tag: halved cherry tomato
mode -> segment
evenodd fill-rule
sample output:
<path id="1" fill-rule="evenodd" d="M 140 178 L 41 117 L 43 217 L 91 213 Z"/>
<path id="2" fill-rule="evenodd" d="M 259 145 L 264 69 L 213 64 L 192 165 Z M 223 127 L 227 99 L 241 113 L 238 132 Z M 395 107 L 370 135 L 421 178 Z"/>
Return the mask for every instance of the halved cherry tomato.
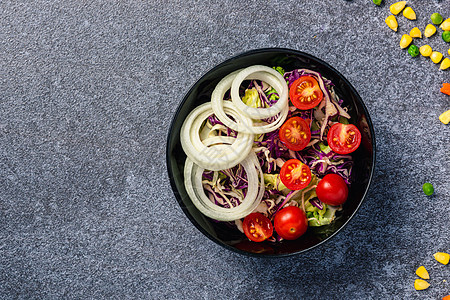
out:
<path id="1" fill-rule="evenodd" d="M 246 236 L 251 240 L 255 242 L 261 242 L 272 236 L 273 232 L 273 228 L 272 224 L 269 219 L 260 213 L 252 213 L 244 218 L 243 225 L 243 229 Z"/>
<path id="2" fill-rule="evenodd" d="M 290 149 L 295 151 L 299 151 L 305 148 L 309 143 L 311 138 L 311 134 L 309 126 L 303 118 L 297 117 L 292 117 L 285 122 L 281 127 L 279 131 L 279 136 L 281 141 Z"/>
<path id="3" fill-rule="evenodd" d="M 320 181 L 317 186 L 316 191 L 317 196 L 321 202 L 334 206 L 340 205 L 344 203 L 347 199 L 348 195 L 348 186 L 340 175 L 334 174 L 326 174 Z"/>
<path id="4" fill-rule="evenodd" d="M 353 124 L 349 124 L 335 123 L 330 129 L 327 136 L 327 140 L 328 144 L 333 151 L 339 154 L 347 154 L 352 152 L 356 150 L 359 146 L 361 142 L 361 134 L 357 127 Z"/>
<path id="5" fill-rule="evenodd" d="M 304 110 L 311 109 L 318 105 L 322 101 L 323 97 L 323 93 L 316 79 L 311 76 L 302 76 L 294 81 L 291 86 L 289 93 L 290 99 L 293 105 L 299 109 Z"/>
<path id="6" fill-rule="evenodd" d="M 309 167 L 301 162 L 300 160 L 296 159 L 290 159 L 284 163 L 280 171 L 280 178 L 282 182 L 288 189 L 295 190 L 300 190 L 306 187 L 310 183 L 311 179 L 311 172 Z"/>
<path id="7" fill-rule="evenodd" d="M 275 231 L 283 238 L 287 240 L 294 240 L 298 238 L 305 233 L 308 227 L 308 223 L 307 218 L 305 212 L 301 209 L 295 206 L 289 206 L 284 208 L 277 212 L 274 218 L 274 223 Z"/>

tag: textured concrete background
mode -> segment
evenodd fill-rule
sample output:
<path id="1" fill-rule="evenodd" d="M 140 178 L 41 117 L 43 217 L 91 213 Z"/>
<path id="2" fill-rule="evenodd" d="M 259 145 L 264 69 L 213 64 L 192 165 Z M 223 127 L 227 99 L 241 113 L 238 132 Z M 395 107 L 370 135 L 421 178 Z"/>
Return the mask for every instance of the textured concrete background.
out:
<path id="1" fill-rule="evenodd" d="M 399 16 L 399 33 L 389 30 L 384 23 L 390 1 L 378 8 L 369 0 L 341 1 L 191 1 L 3 1 L 0 7 L 0 298 L 45 298 L 260 299 L 437 299 L 450 293 L 450 266 L 439 265 L 431 255 L 437 251 L 450 251 L 450 209 L 449 128 L 438 121 L 439 114 L 450 108 L 450 97 L 438 92 L 443 82 L 450 82 L 450 71 L 443 72 L 425 57 L 412 58 L 398 46 L 401 35 L 416 25 L 423 29 L 434 11 L 450 17 L 450 1 L 409 1 L 419 19 L 413 22 Z M 201 75 L 220 62 L 243 51 L 264 47 L 286 47 L 307 52 L 328 62 L 349 79 L 365 101 L 374 123 L 377 141 L 377 165 L 373 183 L 366 201 L 357 215 L 343 231 L 326 244 L 302 255 L 279 260 L 248 258 L 223 249 L 202 235 L 183 214 L 170 190 L 165 161 L 166 138 L 171 119 L 185 92 Z M 430 289 L 420 292 L 414 291 L 415 269 L 423 264 L 431 271 Z M 415 42 L 420 46 L 426 43 L 446 54 L 449 47 L 439 36 Z M 425 180 L 435 184 L 435 195 L 427 198 L 420 189 Z"/>

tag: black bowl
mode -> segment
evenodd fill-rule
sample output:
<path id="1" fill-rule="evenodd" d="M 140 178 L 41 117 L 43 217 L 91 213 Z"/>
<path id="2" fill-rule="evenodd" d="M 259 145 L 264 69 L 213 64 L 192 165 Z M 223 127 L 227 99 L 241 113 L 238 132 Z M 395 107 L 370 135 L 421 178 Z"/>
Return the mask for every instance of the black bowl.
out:
<path id="1" fill-rule="evenodd" d="M 306 53 L 288 49 L 269 48 L 249 51 L 236 56 L 215 67 L 199 79 L 190 89 L 179 106 L 171 124 L 167 144 L 167 167 L 172 188 L 176 198 L 185 214 L 196 227 L 211 240 L 226 248 L 239 253 L 253 256 L 268 257 L 278 257 L 298 254 L 324 243 L 337 233 L 355 215 L 369 188 L 375 164 L 375 141 L 373 127 L 367 110 L 362 100 L 349 81 L 327 63 Z M 342 212 L 332 224 L 320 227 L 310 227 L 305 235 L 294 241 L 283 241 L 275 244 L 270 242 L 256 243 L 250 241 L 236 229 L 219 222 L 214 221 L 200 213 L 193 204 L 185 189 L 183 172 L 186 156 L 180 144 L 180 130 L 183 122 L 191 110 L 197 106 L 210 100 L 211 94 L 216 85 L 222 78 L 235 70 L 257 64 L 262 64 L 270 67 L 281 66 L 287 71 L 299 68 L 307 68 L 319 72 L 334 83 L 337 94 L 344 99 L 344 106 L 348 107 L 352 123 L 356 125 L 362 134 L 362 144 L 353 154 L 354 162 L 351 185 L 348 199 L 344 205 Z"/>

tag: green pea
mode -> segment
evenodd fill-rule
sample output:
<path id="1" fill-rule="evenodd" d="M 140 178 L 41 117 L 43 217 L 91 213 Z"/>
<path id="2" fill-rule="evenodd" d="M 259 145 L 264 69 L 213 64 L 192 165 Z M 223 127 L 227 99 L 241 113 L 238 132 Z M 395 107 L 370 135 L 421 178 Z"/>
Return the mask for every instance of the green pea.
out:
<path id="1" fill-rule="evenodd" d="M 430 18 L 431 18 L 432 23 L 436 25 L 438 25 L 442 23 L 443 21 L 443 16 L 438 13 L 433 13 Z"/>
<path id="2" fill-rule="evenodd" d="M 418 56 L 420 52 L 418 47 L 414 45 L 410 45 L 408 49 L 408 53 L 413 57 L 417 57 Z"/>
<path id="3" fill-rule="evenodd" d="M 379 6 L 380 4 L 381 6 L 382 1 L 383 0 L 373 0 L 373 3 Z"/>
<path id="4" fill-rule="evenodd" d="M 422 188 L 425 194 L 428 196 L 432 195 L 434 192 L 434 188 L 432 184 L 427 182 L 428 183 L 424 183 Z"/>
<path id="5" fill-rule="evenodd" d="M 444 31 L 442 34 L 442 38 L 444 41 L 448 43 L 449 41 L 450 43 L 450 31 Z"/>

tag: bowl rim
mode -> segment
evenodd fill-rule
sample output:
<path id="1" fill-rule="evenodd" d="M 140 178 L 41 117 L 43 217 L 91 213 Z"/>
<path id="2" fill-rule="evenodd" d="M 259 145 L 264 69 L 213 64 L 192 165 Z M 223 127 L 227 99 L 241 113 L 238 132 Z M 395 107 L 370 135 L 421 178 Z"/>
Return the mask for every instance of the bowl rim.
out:
<path id="1" fill-rule="evenodd" d="M 184 95 L 182 100 L 179 104 L 176 111 L 173 116 L 171 122 L 167 136 L 166 147 L 166 165 L 169 179 L 173 194 L 184 213 L 195 227 L 213 242 L 227 249 L 237 253 L 252 257 L 267 258 L 278 258 L 295 256 L 313 249 L 327 242 L 338 233 L 345 228 L 348 223 L 356 214 L 365 200 L 370 188 L 374 174 L 376 162 L 376 144 L 375 133 L 369 112 L 364 102 L 359 94 L 350 82 L 336 69 L 326 62 L 308 53 L 302 51 L 286 48 L 270 47 L 268 48 L 261 48 L 244 51 L 237 54 L 223 61 L 207 71 L 198 79 L 193 83 Z M 224 65 L 236 59 L 266 52 L 278 52 L 281 54 L 290 54 L 305 57 L 322 65 L 329 69 L 340 77 L 354 94 L 359 101 L 365 114 L 371 137 L 373 159 L 367 186 L 363 194 L 360 202 L 357 206 L 354 211 L 349 217 L 338 229 L 325 239 L 314 245 L 308 248 L 291 253 L 273 254 L 256 253 L 244 251 L 229 245 L 220 241 L 206 231 L 190 214 L 180 196 L 172 172 L 172 165 L 169 152 L 172 147 L 171 138 L 174 126 L 178 116 L 188 97 L 193 91 L 196 85 L 208 75 L 220 68 Z"/>

